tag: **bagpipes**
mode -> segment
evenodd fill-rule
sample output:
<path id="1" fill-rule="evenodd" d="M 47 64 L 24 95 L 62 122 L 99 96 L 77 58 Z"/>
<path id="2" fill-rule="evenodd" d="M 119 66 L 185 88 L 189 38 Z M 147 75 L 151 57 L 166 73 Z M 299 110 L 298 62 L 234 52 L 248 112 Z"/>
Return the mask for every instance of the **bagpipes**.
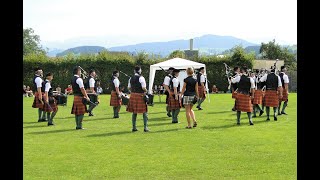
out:
<path id="1" fill-rule="evenodd" d="M 276 59 L 275 63 L 274 64 L 271 68 L 272 71 L 273 69 L 275 74 L 279 74 L 277 71 L 276 65 L 279 59 Z"/>
<path id="2" fill-rule="evenodd" d="M 231 80 L 232 74 L 232 70 L 226 63 L 222 63 L 225 65 L 225 71 L 226 75 L 229 85 L 228 86 L 228 90 L 230 90 L 231 86 Z"/>

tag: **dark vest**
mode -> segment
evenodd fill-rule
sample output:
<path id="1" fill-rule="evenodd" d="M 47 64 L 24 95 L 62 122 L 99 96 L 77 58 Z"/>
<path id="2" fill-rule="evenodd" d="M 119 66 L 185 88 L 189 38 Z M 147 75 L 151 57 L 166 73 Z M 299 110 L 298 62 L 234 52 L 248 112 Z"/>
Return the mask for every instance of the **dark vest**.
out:
<path id="1" fill-rule="evenodd" d="M 171 74 L 166 75 L 170 78 L 170 79 L 168 87 L 170 89 L 174 88 L 172 86 L 172 85 L 171 81 L 173 77 Z"/>
<path id="2" fill-rule="evenodd" d="M 138 75 L 133 75 L 135 76 L 132 76 L 130 80 L 131 88 L 131 92 L 138 93 L 144 93 L 144 92 L 142 88 L 141 83 L 139 81 L 139 77 L 140 79 L 141 75 L 137 76 Z"/>
<path id="3" fill-rule="evenodd" d="M 169 89 L 174 91 L 173 82 L 172 80 L 175 78 L 178 79 L 174 76 L 173 76 L 170 81 L 170 86 L 171 88 Z M 177 89 L 178 94 L 180 91 L 180 84 L 179 82 Z"/>
<path id="4" fill-rule="evenodd" d="M 282 86 L 285 90 L 283 75 L 284 77 L 284 73 L 280 73 L 279 77 L 280 75 L 281 84 L 282 82 Z"/>
<path id="5" fill-rule="evenodd" d="M 34 91 L 32 92 L 37 92 L 37 86 L 35 82 L 35 79 L 38 77 L 42 78 L 40 76 L 34 75 L 33 82 L 32 81 L 33 86 L 32 90 Z M 42 91 L 42 88 L 41 91 L 43 92 L 45 91 Z"/>
<path id="6" fill-rule="evenodd" d="M 202 74 L 200 72 L 197 74 L 197 78 L 198 86 L 202 86 L 201 85 L 200 79 L 202 78 L 200 78 Z M 206 77 L 205 79 L 204 86 L 206 83 Z"/>
<path id="7" fill-rule="evenodd" d="M 79 95 L 77 96 L 82 95 L 82 93 L 79 86 L 76 82 L 77 79 L 81 77 L 73 76 L 71 83 L 74 96 L 75 95 Z"/>
<path id="8" fill-rule="evenodd" d="M 115 76 L 112 76 L 110 84 L 110 87 L 112 91 L 116 91 L 114 83 L 113 82 L 115 78 L 116 80 Z M 120 87 L 121 83 L 119 83 L 119 89 L 120 91 Z M 120 81 L 119 80 L 119 82 L 120 82 Z"/>
<path id="9" fill-rule="evenodd" d="M 250 78 L 248 76 L 244 75 L 242 75 L 238 84 L 238 88 L 237 92 L 244 94 L 249 94 L 251 85 L 250 80 Z"/>
<path id="10" fill-rule="evenodd" d="M 266 89 L 269 90 L 277 90 L 278 86 L 278 78 L 276 74 L 275 73 L 271 73 L 267 75 L 266 85 Z"/>
<path id="11" fill-rule="evenodd" d="M 197 82 L 197 80 L 191 76 L 190 76 L 186 78 L 185 77 L 184 81 L 186 84 L 186 91 L 184 93 L 185 96 L 191 96 L 196 95 L 195 90 L 195 86 Z"/>
<path id="12" fill-rule="evenodd" d="M 53 96 L 53 91 L 52 87 L 51 87 L 48 92 L 48 96 L 51 97 Z M 45 80 L 44 83 L 43 87 L 44 87 L 45 90 L 45 86 L 48 82 L 50 84 L 49 80 Z"/>
<path id="13" fill-rule="evenodd" d="M 90 76 L 89 77 L 86 81 L 85 83 L 87 84 L 84 85 L 86 90 L 87 88 L 89 91 L 90 87 L 90 83 L 89 82 L 91 78 L 94 78 Z M 96 80 L 94 86 L 94 91 L 97 91 L 96 82 Z"/>

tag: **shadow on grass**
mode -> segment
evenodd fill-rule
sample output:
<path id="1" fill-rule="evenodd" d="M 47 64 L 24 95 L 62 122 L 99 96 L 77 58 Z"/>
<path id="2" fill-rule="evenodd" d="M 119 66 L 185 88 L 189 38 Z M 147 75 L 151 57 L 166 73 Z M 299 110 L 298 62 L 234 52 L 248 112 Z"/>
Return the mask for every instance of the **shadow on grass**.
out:
<path id="1" fill-rule="evenodd" d="M 157 121 L 168 121 L 172 119 L 171 117 L 166 117 L 168 116 L 164 117 L 152 118 L 148 118 L 148 121 L 152 121 L 150 122 Z"/>
<path id="2" fill-rule="evenodd" d="M 25 128 L 40 128 L 43 127 L 42 128 L 48 125 L 46 124 L 42 126 L 28 126 L 22 127 Z"/>
<path id="3" fill-rule="evenodd" d="M 66 119 L 73 118 L 74 120 L 75 116 L 69 116 L 67 117 L 57 117 L 54 119 Z"/>
<path id="4" fill-rule="evenodd" d="M 39 123 L 41 122 L 36 122 L 38 121 L 34 122 L 23 122 L 23 124 L 34 124 Z"/>
<path id="5" fill-rule="evenodd" d="M 207 112 L 207 114 L 215 114 L 226 113 L 230 113 L 234 111 L 229 110 L 231 111 L 226 111 L 212 112 Z"/>
<path id="6" fill-rule="evenodd" d="M 236 119 L 234 119 L 234 123 L 228 124 L 221 126 L 205 126 L 200 128 L 203 129 L 208 130 L 217 129 L 221 129 L 234 128 L 244 126 L 250 126 L 249 124 L 249 120 L 247 119 L 241 119 L 240 122 L 242 124 L 238 125 L 236 123 Z M 264 120 L 255 121 L 255 119 L 253 119 L 253 124 L 254 124 L 253 126 L 257 124 L 264 123 L 269 123 Z M 229 118 L 228 120 L 230 120 Z"/>
<path id="7" fill-rule="evenodd" d="M 31 132 L 27 134 L 42 134 L 57 133 L 71 131 L 78 131 L 75 129 L 63 129 L 61 130 L 55 130 L 47 131 L 35 132 Z"/>
<path id="8" fill-rule="evenodd" d="M 90 118 L 89 117 L 84 117 L 84 121 L 97 121 L 98 120 L 116 119 L 116 118 L 108 117 L 108 118 L 105 117 L 104 118 L 92 118 L 92 117 Z M 91 118 L 92 118 L 92 119 Z"/>
<path id="9" fill-rule="evenodd" d="M 138 132 L 132 132 L 131 129 L 127 131 L 113 132 L 106 133 L 100 134 L 94 134 L 86 136 L 88 137 L 103 137 L 107 136 L 120 135 L 126 134 L 139 133 L 139 132 L 140 131 L 142 131 L 144 134 L 143 129 L 144 128 L 140 128 L 140 130 L 139 130 L 139 127 L 138 129 L 139 131 Z M 151 131 L 145 134 L 154 133 L 158 133 L 167 132 L 176 131 L 179 129 L 165 129 L 167 130 L 154 131 L 150 130 Z"/>

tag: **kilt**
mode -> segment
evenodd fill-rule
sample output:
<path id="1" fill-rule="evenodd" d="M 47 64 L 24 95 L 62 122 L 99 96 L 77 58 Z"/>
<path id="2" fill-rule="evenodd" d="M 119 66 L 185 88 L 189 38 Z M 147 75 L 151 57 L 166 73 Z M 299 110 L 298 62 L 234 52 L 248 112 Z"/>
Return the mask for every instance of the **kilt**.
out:
<path id="1" fill-rule="evenodd" d="M 251 96 L 240 93 L 238 93 L 236 99 L 236 110 L 238 111 L 247 112 L 251 112 L 253 111 L 253 107 L 251 101 Z"/>
<path id="2" fill-rule="evenodd" d="M 254 95 L 253 104 L 262 104 L 263 94 L 262 90 L 260 89 L 259 89 L 255 91 Z"/>
<path id="3" fill-rule="evenodd" d="M 114 106 L 115 107 L 123 105 L 122 104 L 122 98 L 119 98 L 116 92 L 117 91 L 112 91 L 111 94 L 110 102 L 110 106 Z"/>
<path id="4" fill-rule="evenodd" d="M 265 95 L 265 106 L 270 107 L 278 107 L 279 105 L 279 98 L 277 92 L 278 91 L 272 90 L 266 90 Z"/>
<path id="5" fill-rule="evenodd" d="M 45 103 L 44 104 L 44 111 L 47 112 L 56 112 L 58 110 L 57 101 L 54 97 L 49 98 L 54 100 L 53 101 L 53 102 L 50 103 L 50 100 L 49 103 L 50 107 Z M 44 96 L 46 100 L 46 96 L 44 94 Z M 50 109 L 51 106 L 52 110 Z"/>
<path id="6" fill-rule="evenodd" d="M 35 92 L 34 96 L 34 100 L 32 106 L 34 108 L 38 108 L 43 110 L 44 108 L 44 104 L 42 104 L 39 100 L 38 96 L 38 92 Z M 42 96 L 43 98 L 44 94 L 42 91 Z"/>
<path id="7" fill-rule="evenodd" d="M 198 87 L 199 98 L 206 98 L 206 96 L 205 87 L 199 86 Z"/>
<path id="8" fill-rule="evenodd" d="M 169 102 L 169 95 L 166 95 L 166 104 L 170 103 Z"/>
<path id="9" fill-rule="evenodd" d="M 232 98 L 235 99 L 236 99 L 237 95 L 237 92 L 233 91 L 232 94 Z"/>
<path id="10" fill-rule="evenodd" d="M 283 89 L 283 94 L 282 92 L 283 96 L 281 99 L 279 96 L 279 102 L 286 101 L 288 100 L 288 94 L 286 89 Z"/>
<path id="11" fill-rule="evenodd" d="M 178 100 L 175 100 L 175 99 L 174 95 L 173 95 L 169 97 L 169 101 L 168 104 L 169 110 L 171 110 L 180 109 L 181 107 L 180 100 L 181 102 L 181 97 L 182 96 L 178 95 Z"/>
<path id="12" fill-rule="evenodd" d="M 83 105 L 82 99 L 85 97 L 74 95 L 74 99 L 72 108 L 71 113 L 72 114 L 78 115 L 82 115 L 86 113 L 87 113 L 87 107 L 84 103 Z"/>
<path id="13" fill-rule="evenodd" d="M 144 113 L 148 111 L 146 102 L 145 102 L 143 98 L 144 94 L 145 93 L 131 93 L 129 101 L 127 107 L 126 111 L 136 113 L 134 114 L 139 113 Z"/>

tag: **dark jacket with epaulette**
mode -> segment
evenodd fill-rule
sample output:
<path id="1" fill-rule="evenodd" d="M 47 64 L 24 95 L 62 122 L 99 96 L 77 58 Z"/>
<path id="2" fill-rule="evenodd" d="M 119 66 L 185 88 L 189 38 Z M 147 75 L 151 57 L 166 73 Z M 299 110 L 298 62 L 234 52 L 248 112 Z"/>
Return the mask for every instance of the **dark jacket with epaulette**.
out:
<path id="1" fill-rule="evenodd" d="M 130 80 L 131 88 L 131 92 L 136 93 L 144 93 L 143 89 L 142 88 L 141 83 L 139 81 L 139 77 L 140 79 L 141 75 L 137 76 L 138 75 L 133 75 L 135 76 L 132 76 Z"/>
<path id="2" fill-rule="evenodd" d="M 77 79 L 81 77 L 73 76 L 71 83 L 73 92 L 74 96 L 75 95 L 81 96 L 82 94 L 81 90 L 79 86 L 76 82 Z"/>
<path id="3" fill-rule="evenodd" d="M 278 77 L 275 73 L 271 73 L 267 75 L 266 86 L 266 90 L 277 90 L 278 86 Z"/>
<path id="4" fill-rule="evenodd" d="M 242 75 L 240 78 L 240 80 L 238 84 L 238 88 L 237 92 L 240 93 L 244 94 L 249 95 L 250 91 L 251 84 L 250 79 L 251 78 L 245 75 Z"/>

